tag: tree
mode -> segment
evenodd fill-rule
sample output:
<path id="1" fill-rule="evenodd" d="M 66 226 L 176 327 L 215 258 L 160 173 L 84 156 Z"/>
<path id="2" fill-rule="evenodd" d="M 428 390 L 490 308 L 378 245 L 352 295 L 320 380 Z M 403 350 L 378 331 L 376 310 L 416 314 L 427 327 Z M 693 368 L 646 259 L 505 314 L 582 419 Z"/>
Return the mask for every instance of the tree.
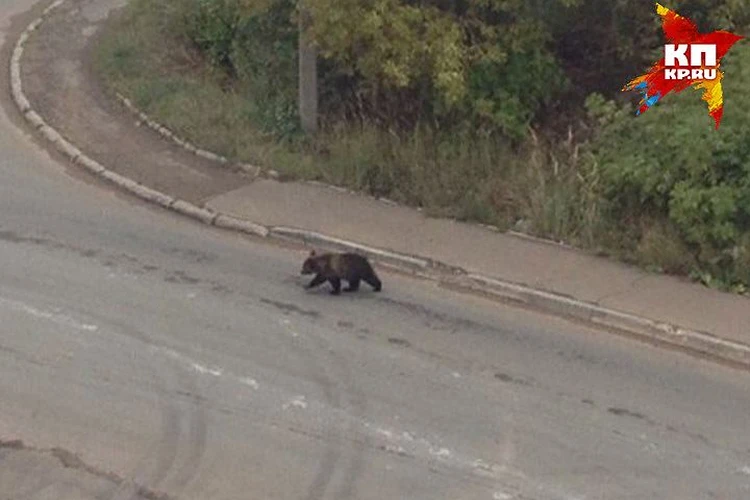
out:
<path id="1" fill-rule="evenodd" d="M 576 0 L 542 0 L 535 3 L 519 0 L 440 0 L 426 1 L 378 0 L 305 0 L 312 15 L 310 34 L 325 59 L 333 62 L 334 70 L 353 80 L 357 95 L 371 115 L 392 126 L 394 122 L 411 125 L 420 120 L 451 120 L 468 124 L 470 120 L 488 132 L 499 131 L 509 135 L 523 135 L 538 106 L 564 84 L 564 77 L 549 49 L 550 32 L 546 29 L 544 11 L 551 5 L 571 6 Z"/>

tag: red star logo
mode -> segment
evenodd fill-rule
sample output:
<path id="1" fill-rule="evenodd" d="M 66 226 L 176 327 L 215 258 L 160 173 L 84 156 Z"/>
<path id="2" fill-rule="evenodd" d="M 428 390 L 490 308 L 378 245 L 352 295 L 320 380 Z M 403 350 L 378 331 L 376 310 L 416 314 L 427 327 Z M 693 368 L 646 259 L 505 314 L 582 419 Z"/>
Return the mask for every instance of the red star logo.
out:
<path id="1" fill-rule="evenodd" d="M 744 38 L 726 31 L 716 31 L 704 34 L 699 33 L 695 24 L 690 20 L 656 3 L 656 11 L 662 18 L 662 25 L 667 43 L 676 45 L 687 44 L 691 46 L 700 44 L 714 46 L 716 51 L 716 65 L 712 67 L 702 66 L 667 66 L 665 57 L 652 66 L 649 72 L 632 80 L 624 87 L 622 91 L 639 90 L 643 95 L 637 114 L 641 114 L 670 92 L 678 93 L 691 86 L 697 89 L 704 89 L 702 98 L 708 105 L 709 114 L 714 120 L 716 129 L 718 129 L 723 113 L 723 95 L 721 83 L 724 74 L 718 70 L 721 60 L 735 43 Z M 673 70 L 688 70 L 689 74 L 696 77 L 675 78 Z M 703 76 L 705 70 L 708 77 Z M 695 73 L 695 68 L 701 72 Z"/>

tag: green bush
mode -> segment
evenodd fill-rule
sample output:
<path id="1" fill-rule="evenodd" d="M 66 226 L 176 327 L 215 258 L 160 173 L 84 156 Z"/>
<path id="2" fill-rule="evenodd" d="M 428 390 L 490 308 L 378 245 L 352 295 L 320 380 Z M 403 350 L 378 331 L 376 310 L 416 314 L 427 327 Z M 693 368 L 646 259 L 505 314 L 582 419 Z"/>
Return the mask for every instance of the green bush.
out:
<path id="1" fill-rule="evenodd" d="M 739 271 L 732 271 L 750 228 L 750 117 L 750 44 L 737 44 L 723 61 L 724 117 L 717 132 L 699 92 L 691 89 L 677 95 L 668 95 L 652 109 L 640 116 L 634 116 L 631 106 L 620 106 L 594 95 L 586 103 L 600 128 L 590 147 L 593 160 L 602 177 L 601 195 L 606 200 L 607 216 L 624 227 L 644 218 L 660 218 L 675 228 L 681 240 L 691 249 L 702 269 L 731 281 Z"/>
<path id="2" fill-rule="evenodd" d="M 527 136 L 528 128 L 540 107 L 552 97 L 565 89 L 568 83 L 565 75 L 553 57 L 546 52 L 538 50 L 512 54 L 507 61 L 500 62 L 490 61 L 481 61 L 473 65 L 469 72 L 469 90 L 467 101 L 471 108 L 469 115 L 472 124 L 486 133 L 498 132 L 513 139 L 520 140 Z"/>
<path id="3" fill-rule="evenodd" d="M 279 0 L 267 3 L 242 0 L 169 0 L 168 22 L 172 22 L 172 30 L 189 40 L 208 60 L 212 67 L 226 74 L 225 86 L 247 97 L 254 105 L 247 107 L 248 118 L 258 125 L 261 131 L 280 139 L 287 139 L 299 133 L 299 123 L 296 104 L 297 50 L 297 29 L 291 22 L 296 3 L 292 0 Z"/>
<path id="4" fill-rule="evenodd" d="M 275 2 L 267 8 L 245 17 L 238 28 L 231 50 L 230 58 L 237 77 L 236 83 L 240 90 L 253 104 L 253 114 L 249 118 L 259 126 L 262 131 L 282 140 L 289 139 L 299 135 L 300 129 L 297 104 L 297 88 L 298 66 L 297 57 L 298 31 L 291 21 L 295 6 L 292 0 L 282 0 Z"/>
<path id="5" fill-rule="evenodd" d="M 233 47 L 243 19 L 243 10 L 241 0 L 172 0 L 178 15 L 175 20 L 181 23 L 181 30 L 197 47 L 207 54 L 213 64 L 231 72 L 235 70 L 232 58 Z"/>

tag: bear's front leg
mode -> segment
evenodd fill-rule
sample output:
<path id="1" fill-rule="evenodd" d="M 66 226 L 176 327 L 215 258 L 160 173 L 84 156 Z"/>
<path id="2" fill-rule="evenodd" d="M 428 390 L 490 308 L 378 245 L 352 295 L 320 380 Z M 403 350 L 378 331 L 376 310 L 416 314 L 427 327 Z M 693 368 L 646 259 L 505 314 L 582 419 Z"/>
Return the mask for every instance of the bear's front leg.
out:
<path id="1" fill-rule="evenodd" d="M 326 282 L 326 278 L 321 275 L 316 275 L 311 282 L 306 285 L 306 289 L 310 289 L 320 285 L 325 282 Z"/>

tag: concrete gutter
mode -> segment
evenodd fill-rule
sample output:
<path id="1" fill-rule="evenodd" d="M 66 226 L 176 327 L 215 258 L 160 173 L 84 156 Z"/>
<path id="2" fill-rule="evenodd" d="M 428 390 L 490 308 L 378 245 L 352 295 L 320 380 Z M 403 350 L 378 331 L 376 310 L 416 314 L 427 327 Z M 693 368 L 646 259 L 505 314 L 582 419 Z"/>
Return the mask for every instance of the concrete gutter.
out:
<path id="1" fill-rule="evenodd" d="M 207 209 L 150 188 L 112 171 L 87 156 L 46 123 L 33 108 L 23 91 L 21 75 L 21 65 L 25 43 L 51 12 L 66 1 L 57 0 L 44 10 L 41 16 L 28 25 L 15 44 L 10 65 L 10 79 L 13 100 L 29 124 L 75 164 L 143 200 L 177 212 L 206 224 L 263 238 L 292 241 L 333 250 L 359 252 L 382 264 L 430 279 L 444 286 L 463 291 L 477 293 L 507 302 L 555 315 L 582 321 L 591 326 L 608 329 L 652 342 L 664 344 L 750 369 L 750 346 L 709 334 L 603 307 L 567 296 L 478 274 L 424 257 L 404 254 L 361 244 L 302 229 L 269 226 Z M 125 97 L 118 95 L 118 99 L 152 129 L 195 155 L 229 165 L 228 159 L 190 144 L 140 111 Z M 255 176 L 263 174 L 260 168 L 251 165 L 241 164 L 236 167 Z M 275 172 L 269 171 L 264 174 L 271 177 L 279 177 Z"/>

